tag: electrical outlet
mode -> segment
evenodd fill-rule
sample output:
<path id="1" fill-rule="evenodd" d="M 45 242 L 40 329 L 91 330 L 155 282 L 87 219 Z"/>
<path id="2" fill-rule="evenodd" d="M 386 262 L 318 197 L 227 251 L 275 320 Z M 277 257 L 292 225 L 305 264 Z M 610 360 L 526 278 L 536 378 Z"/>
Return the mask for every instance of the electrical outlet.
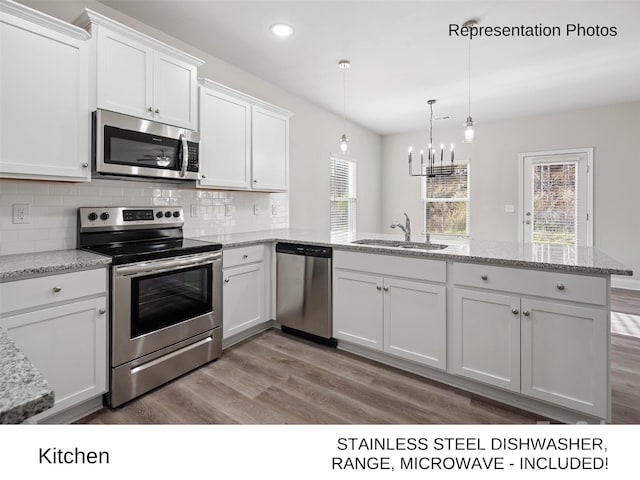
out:
<path id="1" fill-rule="evenodd" d="M 199 217 L 199 211 L 198 204 L 191 204 L 190 207 L 190 214 L 192 218 L 197 217 Z"/>
<path id="2" fill-rule="evenodd" d="M 278 215 L 277 214 L 278 208 L 277 210 L 277 206 L 275 203 L 271 205 L 271 214 L 274 216 Z"/>
<path id="3" fill-rule="evenodd" d="M 253 207 L 255 217 L 256 216 L 260 214 L 260 210 L 258 204 L 254 204 Z"/>
<path id="4" fill-rule="evenodd" d="M 13 224 L 30 224 L 30 204 L 13 204 Z"/>
<path id="5" fill-rule="evenodd" d="M 505 204 L 504 209 L 505 213 L 515 213 L 515 209 L 514 205 L 510 204 Z"/>
<path id="6" fill-rule="evenodd" d="M 225 216 L 231 216 L 231 204 L 225 204 Z"/>

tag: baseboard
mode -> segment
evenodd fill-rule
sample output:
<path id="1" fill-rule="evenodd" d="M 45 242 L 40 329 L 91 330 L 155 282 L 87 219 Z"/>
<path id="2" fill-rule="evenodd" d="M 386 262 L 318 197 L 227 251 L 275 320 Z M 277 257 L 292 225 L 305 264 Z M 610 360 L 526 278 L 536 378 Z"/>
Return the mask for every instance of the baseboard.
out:
<path id="1" fill-rule="evenodd" d="M 640 279 L 637 279 L 613 275 L 611 277 L 611 287 L 616 288 L 632 290 L 640 290 Z"/>

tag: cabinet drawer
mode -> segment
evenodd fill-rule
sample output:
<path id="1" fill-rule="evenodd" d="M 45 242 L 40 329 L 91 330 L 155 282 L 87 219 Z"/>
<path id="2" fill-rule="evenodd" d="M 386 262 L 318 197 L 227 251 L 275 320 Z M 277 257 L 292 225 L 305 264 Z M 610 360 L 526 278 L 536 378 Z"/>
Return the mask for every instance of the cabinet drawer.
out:
<path id="1" fill-rule="evenodd" d="M 263 261 L 264 257 L 264 245 L 255 245 L 251 246 L 226 249 L 223 250 L 223 268 L 227 268 L 255 262 Z"/>
<path id="2" fill-rule="evenodd" d="M 19 310 L 32 309 L 49 304 L 69 301 L 78 298 L 106 293 L 106 272 L 104 268 L 60 274 L 14 281 L 0 284 L 0 314 Z"/>
<path id="3" fill-rule="evenodd" d="M 453 280 L 456 285 L 461 285 L 544 297 L 548 298 L 601 305 L 607 305 L 607 282 L 605 278 L 559 272 L 532 270 L 476 264 L 454 263 L 453 268 Z"/>
<path id="4" fill-rule="evenodd" d="M 333 262 L 335 268 L 363 271 L 382 275 L 386 275 L 430 281 L 439 282 L 446 282 L 446 262 L 442 260 L 434 260 L 423 258 L 404 256 L 400 256 L 381 254 L 374 254 L 334 250 Z"/>

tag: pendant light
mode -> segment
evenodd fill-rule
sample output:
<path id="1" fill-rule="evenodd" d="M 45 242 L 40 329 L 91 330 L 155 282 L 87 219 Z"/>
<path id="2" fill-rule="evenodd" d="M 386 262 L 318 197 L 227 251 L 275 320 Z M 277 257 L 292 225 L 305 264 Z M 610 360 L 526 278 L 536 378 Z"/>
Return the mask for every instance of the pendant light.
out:
<path id="1" fill-rule="evenodd" d="M 349 152 L 349 140 L 346 134 L 346 70 L 350 68 L 350 64 L 349 60 L 344 60 L 339 60 L 338 67 L 343 70 L 343 133 L 339 141 L 339 151 L 344 154 Z"/>
<path id="2" fill-rule="evenodd" d="M 471 35 L 469 36 L 468 55 L 468 116 L 464 124 L 464 143 L 470 143 L 474 142 L 476 135 L 475 123 L 472 118 L 471 113 Z M 473 29 L 477 24 L 477 20 L 469 20 L 463 24 L 463 28 Z"/>

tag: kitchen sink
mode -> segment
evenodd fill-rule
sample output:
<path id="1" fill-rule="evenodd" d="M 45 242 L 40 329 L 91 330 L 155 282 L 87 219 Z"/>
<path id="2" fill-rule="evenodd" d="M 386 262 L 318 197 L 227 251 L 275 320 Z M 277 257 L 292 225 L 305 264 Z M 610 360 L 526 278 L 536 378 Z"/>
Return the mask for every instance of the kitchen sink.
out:
<path id="1" fill-rule="evenodd" d="M 410 249 L 423 250 L 439 250 L 449 247 L 445 244 L 440 244 L 420 242 L 416 242 L 397 240 L 369 239 L 361 239 L 350 243 L 355 244 L 360 244 L 365 245 L 386 247 Z"/>

